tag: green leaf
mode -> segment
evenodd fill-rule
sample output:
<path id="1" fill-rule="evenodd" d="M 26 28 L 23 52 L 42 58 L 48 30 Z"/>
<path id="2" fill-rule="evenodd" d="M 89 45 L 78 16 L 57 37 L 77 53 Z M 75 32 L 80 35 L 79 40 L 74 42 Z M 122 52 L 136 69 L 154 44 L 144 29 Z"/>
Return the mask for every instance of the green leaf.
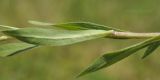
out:
<path id="1" fill-rule="evenodd" d="M 153 43 L 149 45 L 142 58 L 143 60 L 145 58 L 152 53 L 154 52 L 152 51 L 154 51 L 160 46 L 160 42 L 159 41 L 154 43 Z"/>
<path id="2" fill-rule="evenodd" d="M 22 41 L 33 44 L 40 45 L 49 45 L 56 46 L 67 45 L 80 42 L 88 40 L 100 38 L 104 37 L 113 32 L 112 30 L 108 31 L 104 30 L 80 30 L 76 31 L 60 30 L 49 29 L 39 28 L 22 28 L 24 29 L 12 30 L 8 31 L 4 31 L 5 34 L 16 38 Z"/>
<path id="3" fill-rule="evenodd" d="M 4 44 L 0 45 L 0 57 L 4 57 L 16 54 L 17 53 L 19 53 L 33 48 L 37 46 L 34 45 L 20 42 L 16 43 L 12 43 Z"/>
<path id="4" fill-rule="evenodd" d="M 102 69 L 111 65 L 125 58 L 139 50 L 150 45 L 151 44 L 157 41 L 160 41 L 160 36 L 159 36 L 152 38 L 140 43 L 134 45 L 123 49 L 118 51 L 108 53 L 104 54 L 99 58 L 90 66 L 81 73 L 80 73 L 78 77 L 82 76 L 89 73 Z"/>
<path id="5" fill-rule="evenodd" d="M 35 25 L 48 26 L 52 26 L 62 28 L 68 30 L 84 30 L 89 29 L 104 30 L 110 30 L 121 31 L 125 31 L 123 30 L 122 30 L 110 27 L 106 26 L 93 23 L 87 22 L 73 22 L 67 23 L 57 24 L 47 23 L 36 21 L 30 21 L 28 22 Z"/>

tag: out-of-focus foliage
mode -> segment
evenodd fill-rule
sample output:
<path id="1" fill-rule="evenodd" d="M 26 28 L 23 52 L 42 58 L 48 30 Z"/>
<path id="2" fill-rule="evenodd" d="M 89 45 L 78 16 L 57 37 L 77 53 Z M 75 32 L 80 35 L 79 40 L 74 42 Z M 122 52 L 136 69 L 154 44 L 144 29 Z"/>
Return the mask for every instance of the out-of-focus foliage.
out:
<path id="1" fill-rule="evenodd" d="M 59 23 L 75 21 L 84 21 L 107 25 L 110 26 L 114 26 L 117 28 L 141 32 L 159 32 L 160 10 L 159 0 L 99 0 L 0 0 L 0 24 L 4 24 L 23 27 L 33 26 L 27 23 L 28 20 L 35 20 L 54 23 Z M 119 49 L 137 42 L 137 40 L 121 41 L 101 39 L 100 41 L 94 40 L 87 42 L 78 44 L 74 44 L 69 46 L 57 47 L 44 47 L 20 54 L 19 55 L 7 58 L 2 58 L 0 64 L 0 80 L 60 80 L 76 80 L 72 77 L 76 74 L 98 56 L 102 54 L 99 54 L 107 51 L 111 50 Z M 143 80 L 148 79 L 155 80 L 159 80 L 160 70 L 160 65 L 157 61 L 159 60 L 159 54 L 154 54 L 147 58 L 142 61 L 138 60 L 137 55 L 133 55 L 126 60 L 114 65 L 106 70 L 101 71 L 98 73 L 94 73 L 90 75 L 77 79 L 78 80 L 138 80 Z M 158 49 L 155 53 L 159 53 Z M 141 51 L 136 54 L 142 53 Z"/>

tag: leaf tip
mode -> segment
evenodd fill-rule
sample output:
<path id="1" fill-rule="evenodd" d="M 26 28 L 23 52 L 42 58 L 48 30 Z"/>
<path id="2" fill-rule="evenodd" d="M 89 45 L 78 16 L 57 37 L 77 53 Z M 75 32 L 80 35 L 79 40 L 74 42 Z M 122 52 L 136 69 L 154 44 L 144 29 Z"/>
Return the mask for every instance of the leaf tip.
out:
<path id="1" fill-rule="evenodd" d="M 83 76 L 84 75 L 86 74 L 82 72 L 82 73 L 79 74 L 75 77 L 78 78 L 79 78 Z"/>
<path id="2" fill-rule="evenodd" d="M 78 76 L 75 77 L 78 78 L 90 73 L 94 72 L 101 69 L 105 66 L 106 66 L 107 63 L 106 62 L 103 58 L 104 57 L 101 57 L 99 58 L 91 65 L 87 68 L 85 69 L 81 72 L 80 73 Z"/>
<path id="3" fill-rule="evenodd" d="M 148 56 L 143 55 L 141 58 L 142 59 L 144 59 Z"/>
<path id="4" fill-rule="evenodd" d="M 79 73 L 76 77 L 77 78 L 81 77 L 89 73 L 90 73 L 90 71 L 88 67 L 87 69 L 86 69 Z"/>

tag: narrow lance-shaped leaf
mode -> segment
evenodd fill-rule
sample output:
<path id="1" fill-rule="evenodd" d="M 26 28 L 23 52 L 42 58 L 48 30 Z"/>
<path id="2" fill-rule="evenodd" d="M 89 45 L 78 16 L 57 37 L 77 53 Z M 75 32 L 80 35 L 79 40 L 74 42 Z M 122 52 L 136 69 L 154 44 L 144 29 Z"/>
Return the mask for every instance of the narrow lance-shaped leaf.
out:
<path id="1" fill-rule="evenodd" d="M 149 45 L 142 58 L 143 60 L 145 58 L 152 53 L 154 52 L 152 51 L 154 51 L 160 46 L 160 42 L 159 41 L 154 43 L 153 43 Z"/>
<path id="2" fill-rule="evenodd" d="M 89 22 L 72 22 L 68 23 L 56 24 L 41 22 L 37 21 L 30 21 L 28 22 L 35 25 L 44 26 L 52 26 L 62 28 L 68 30 L 84 30 L 89 29 L 104 30 L 109 30 L 122 31 L 126 31 L 124 30 L 118 29 L 111 27 L 106 26 L 93 23 Z"/>
<path id="3" fill-rule="evenodd" d="M 160 36 L 159 36 L 152 38 L 145 41 L 129 47 L 118 51 L 108 53 L 104 54 L 98 58 L 95 62 L 81 73 L 80 74 L 78 77 L 82 76 L 89 73 L 102 69 L 111 65 L 125 58 L 139 50 L 145 47 L 146 47 L 151 44 L 155 42 L 160 40 Z"/>
<path id="4" fill-rule="evenodd" d="M 8 56 L 21 52 L 31 49 L 37 46 L 30 44 L 28 44 L 23 42 L 19 42 L 17 43 L 12 43 L 4 44 L 0 45 L 0 57 L 4 57 Z"/>
<path id="5" fill-rule="evenodd" d="M 112 30 L 108 31 L 104 30 L 80 30 L 76 31 L 60 30 L 47 29 L 41 28 L 22 28 L 24 29 L 12 30 L 8 31 L 4 31 L 5 34 L 8 35 L 9 35 L 18 39 L 25 42 L 37 45 L 49 45 L 56 46 L 67 45 L 80 42 L 93 39 L 101 38 L 106 36 L 113 32 Z"/>

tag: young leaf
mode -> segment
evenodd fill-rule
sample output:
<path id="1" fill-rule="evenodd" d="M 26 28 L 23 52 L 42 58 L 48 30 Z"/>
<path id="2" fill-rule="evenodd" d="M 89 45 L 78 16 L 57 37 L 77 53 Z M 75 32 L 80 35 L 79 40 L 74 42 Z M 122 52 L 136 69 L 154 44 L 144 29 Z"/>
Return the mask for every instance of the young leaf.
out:
<path id="1" fill-rule="evenodd" d="M 93 39 L 104 37 L 113 32 L 112 30 L 108 31 L 104 30 L 80 30 L 76 31 L 60 30 L 47 29 L 41 28 L 22 28 L 24 29 L 12 30 L 8 31 L 4 31 L 5 34 L 8 35 L 9 35 L 18 39 L 25 42 L 38 45 L 49 45 L 56 46 L 67 45 L 80 42 Z"/>
<path id="2" fill-rule="evenodd" d="M 18 43 L 11 43 L 0 45 L 0 57 L 4 57 L 12 55 L 17 53 L 22 52 L 26 50 L 32 49 L 33 48 L 37 46 L 34 45 L 21 42 Z"/>
<path id="3" fill-rule="evenodd" d="M 160 42 L 159 41 L 154 43 L 153 43 L 149 45 L 142 58 L 143 60 L 145 58 L 152 53 L 154 52 L 152 51 L 154 51 L 160 46 Z"/>
<path id="4" fill-rule="evenodd" d="M 126 48 L 118 51 L 108 53 L 104 54 L 97 59 L 96 62 L 95 62 L 81 73 L 80 74 L 78 77 L 82 76 L 89 73 L 102 69 L 111 65 L 125 58 L 139 50 L 145 47 L 146 47 L 151 44 L 157 41 L 160 41 L 160 36 L 159 36 L 152 38 L 145 41 L 132 46 Z"/>
<path id="5" fill-rule="evenodd" d="M 72 22 L 68 23 L 58 24 L 47 23 L 36 21 L 30 21 L 28 22 L 35 25 L 48 26 L 52 26 L 62 28 L 68 30 L 84 30 L 89 29 L 104 30 L 110 30 L 121 31 L 125 31 L 123 30 L 122 30 L 110 27 L 106 26 L 93 23 L 87 22 Z"/>

